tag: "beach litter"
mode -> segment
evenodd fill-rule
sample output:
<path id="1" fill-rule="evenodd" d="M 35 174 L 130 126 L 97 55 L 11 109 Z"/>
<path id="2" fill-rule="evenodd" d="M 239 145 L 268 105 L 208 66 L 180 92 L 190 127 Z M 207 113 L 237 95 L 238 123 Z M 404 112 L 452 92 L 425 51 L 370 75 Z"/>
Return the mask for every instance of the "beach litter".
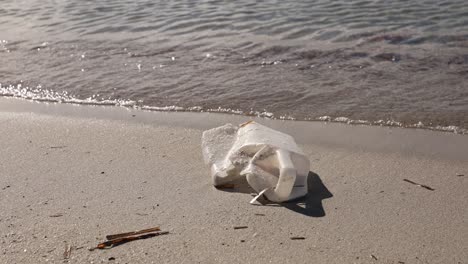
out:
<path id="1" fill-rule="evenodd" d="M 108 249 L 127 243 L 132 241 L 150 238 L 162 235 L 170 234 L 166 231 L 161 231 L 159 227 L 154 227 L 152 228 L 130 232 L 115 234 L 106 236 L 107 241 L 100 243 L 94 248 L 88 249 L 91 251 L 98 249 Z"/>
<path id="2" fill-rule="evenodd" d="M 251 121 L 237 126 L 230 124 L 204 131 L 202 137 L 202 150 L 205 162 L 211 167 L 212 182 L 215 187 L 222 188 L 238 179 L 245 178 L 247 182 L 258 194 L 250 203 L 254 203 L 262 196 L 272 202 L 280 203 L 299 198 L 304 196 L 308 193 L 307 178 L 310 167 L 310 161 L 299 147 L 291 136 Z"/>
<path id="3" fill-rule="evenodd" d="M 424 188 L 428 190 L 434 191 L 435 189 L 432 188 L 432 187 L 425 185 L 417 183 L 413 181 L 406 179 L 402 179 L 405 181 L 414 185 Z"/>

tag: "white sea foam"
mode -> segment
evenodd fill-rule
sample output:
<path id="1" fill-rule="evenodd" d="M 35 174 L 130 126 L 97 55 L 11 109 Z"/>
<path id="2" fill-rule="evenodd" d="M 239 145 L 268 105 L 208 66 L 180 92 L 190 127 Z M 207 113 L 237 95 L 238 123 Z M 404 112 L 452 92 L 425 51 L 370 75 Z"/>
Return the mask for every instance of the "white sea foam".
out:
<path id="1" fill-rule="evenodd" d="M 330 121 L 333 119 L 329 116 L 320 116 L 322 117 L 317 117 L 317 120 L 320 121 Z"/>
<path id="2" fill-rule="evenodd" d="M 338 117 L 332 120 L 335 122 L 338 122 L 347 123 L 351 120 L 350 119 L 346 117 Z"/>
<path id="3" fill-rule="evenodd" d="M 345 117 L 338 117 L 334 118 L 330 116 L 320 116 L 316 118 L 306 119 L 307 120 L 311 120 L 329 122 L 344 123 L 354 125 L 363 125 L 382 126 L 395 127 L 414 128 L 418 128 L 439 131 L 452 132 L 458 134 L 468 134 L 468 129 L 461 128 L 457 126 L 427 126 L 420 122 L 414 124 L 406 125 L 400 122 L 393 120 L 379 120 L 375 121 L 361 120 L 355 120 Z"/>
<path id="4" fill-rule="evenodd" d="M 39 85 L 33 88 L 25 87 L 20 83 L 16 85 L 4 85 L 0 83 L 0 96 L 13 97 L 36 101 L 45 102 L 66 103 L 88 105 L 104 105 L 111 106 L 130 107 L 138 109 L 154 111 L 173 112 L 202 112 L 225 113 L 239 115 L 256 116 L 270 119 L 291 120 L 298 120 L 288 115 L 275 116 L 272 112 L 251 110 L 247 112 L 238 109 L 224 108 L 222 107 L 205 109 L 200 106 L 184 107 L 172 105 L 173 106 L 153 106 L 141 105 L 142 101 L 127 100 L 121 99 L 107 99 L 101 98 L 97 95 L 83 99 L 79 99 L 65 92 L 57 92 L 43 88 Z M 303 119 L 306 120 L 328 122 L 342 123 L 354 125 L 372 125 L 396 127 L 418 128 L 456 133 L 457 134 L 468 134 L 468 129 L 461 128 L 456 126 L 427 126 L 420 122 L 408 125 L 404 125 L 400 122 L 393 120 L 381 120 L 375 121 L 359 120 L 354 120 L 347 117 L 342 117 L 321 116 L 313 118 L 313 117 Z"/>
<path id="5" fill-rule="evenodd" d="M 70 95 L 66 92 L 57 92 L 45 89 L 43 89 L 39 84 L 36 88 L 25 87 L 21 84 L 4 86 L 0 83 L 0 96 L 6 96 L 27 99 L 37 101 L 49 102 L 66 103 L 80 104 L 93 105 L 111 105 L 128 107 L 135 106 L 136 102 L 132 100 L 114 99 L 99 99 L 95 96 L 83 99 L 79 99 L 74 97 Z"/>
<path id="6" fill-rule="evenodd" d="M 186 111 L 186 108 L 175 106 L 166 106 L 162 107 L 150 106 L 141 106 L 140 108 L 144 110 L 161 111 Z"/>

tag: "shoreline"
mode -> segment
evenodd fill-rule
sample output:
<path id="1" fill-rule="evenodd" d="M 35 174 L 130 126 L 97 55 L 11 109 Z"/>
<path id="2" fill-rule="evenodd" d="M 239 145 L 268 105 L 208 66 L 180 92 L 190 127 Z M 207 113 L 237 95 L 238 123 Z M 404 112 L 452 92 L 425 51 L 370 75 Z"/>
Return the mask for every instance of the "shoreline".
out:
<path id="1" fill-rule="evenodd" d="M 0 98 L 12 98 L 20 100 L 25 100 L 34 102 L 58 104 L 66 104 L 90 106 L 119 107 L 144 111 L 178 113 L 207 113 L 233 115 L 237 115 L 249 118 L 253 117 L 270 119 L 272 120 L 308 122 L 322 122 L 355 125 L 394 127 L 410 129 L 420 129 L 459 134 L 465 135 L 468 134 L 468 129 L 459 127 L 454 125 L 448 125 L 444 126 L 440 125 L 435 126 L 429 125 L 424 125 L 420 120 L 418 123 L 408 124 L 390 119 L 373 121 L 357 119 L 357 120 L 342 116 L 330 117 L 332 116 L 321 116 L 313 118 L 299 119 L 289 116 L 282 116 L 276 117 L 273 113 L 265 111 L 261 112 L 257 111 L 252 111 L 248 113 L 242 111 L 229 108 L 207 109 L 197 106 L 192 107 L 168 106 L 161 107 L 142 105 L 137 105 L 136 101 L 116 99 L 110 100 L 99 101 L 95 99 L 87 99 L 65 98 L 69 95 L 49 95 L 45 98 L 34 98 L 38 96 L 30 91 L 23 92 L 20 87 L 16 88 L 12 85 L 3 87 L 0 82 Z"/>
<path id="2" fill-rule="evenodd" d="M 293 135 L 311 162 L 309 195 L 301 200 L 280 205 L 256 206 L 249 204 L 251 190 L 239 184 L 233 190 L 217 190 L 211 184 L 209 169 L 203 162 L 200 145 L 202 130 L 229 122 L 236 124 L 246 121 L 246 117 L 211 114 L 147 112 L 121 108 L 48 104 L 0 98 L 0 133 L 6 137 L 0 143 L 0 207 L 3 213 L 0 217 L 0 229 L 5 235 L 0 238 L 2 259 L 6 263 L 54 263 L 64 261 L 64 249 L 72 248 L 68 263 L 105 263 L 115 259 L 116 263 L 396 263 L 464 263 L 468 259 L 467 218 L 468 137 L 461 135 L 423 130 L 261 119 L 253 118 L 261 123 Z M 158 226 L 169 235 L 136 241 L 103 251 L 87 251 L 104 240 L 106 235 L 138 230 Z M 434 188 L 429 190 L 410 183 L 405 179 Z"/>
<path id="3" fill-rule="evenodd" d="M 465 160 L 468 155 L 468 139 L 466 135 L 433 130 L 396 127 L 360 125 L 351 125 L 340 123 L 317 121 L 302 121 L 280 120 L 258 117 L 225 114 L 221 113 L 197 112 L 170 112 L 150 111 L 132 108 L 109 106 L 53 103 L 39 102 L 9 97 L 5 98 L 0 97 L 0 112 L 33 113 L 74 118 L 120 121 L 150 125 L 160 125 L 201 130 L 205 130 L 228 123 L 239 124 L 252 120 L 264 124 L 273 128 L 292 135 L 299 144 L 317 144 L 323 146 L 350 149 L 357 148 L 364 151 L 400 153 L 406 155 L 421 155 L 441 158 Z"/>

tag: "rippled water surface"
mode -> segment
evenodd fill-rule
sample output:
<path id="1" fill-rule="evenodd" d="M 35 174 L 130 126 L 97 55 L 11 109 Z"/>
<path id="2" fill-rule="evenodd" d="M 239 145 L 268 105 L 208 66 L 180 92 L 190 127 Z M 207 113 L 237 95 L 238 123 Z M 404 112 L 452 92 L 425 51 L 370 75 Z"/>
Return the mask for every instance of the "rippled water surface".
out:
<path id="1" fill-rule="evenodd" d="M 421 0 L 407 1 L 203 1 L 183 1 L 103 0 L 99 1 L 69 0 L 1 0 L 0 6 L 0 95 L 76 102 L 136 105 L 147 109 L 228 111 L 245 114 L 258 114 L 283 118 L 308 119 L 346 117 L 355 120 L 363 120 L 422 126 L 455 126 L 468 129 L 468 2 L 464 0 L 440 1 Z"/>

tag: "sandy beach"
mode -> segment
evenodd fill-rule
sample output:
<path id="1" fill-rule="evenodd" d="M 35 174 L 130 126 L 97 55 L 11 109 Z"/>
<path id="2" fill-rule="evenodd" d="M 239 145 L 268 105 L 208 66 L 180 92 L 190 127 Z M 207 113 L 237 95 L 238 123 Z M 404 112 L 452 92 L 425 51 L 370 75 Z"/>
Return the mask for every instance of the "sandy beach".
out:
<path id="1" fill-rule="evenodd" d="M 293 135 L 311 160 L 310 191 L 305 199 L 280 205 L 250 205 L 251 190 L 241 185 L 232 190 L 217 190 L 211 185 L 209 169 L 203 162 L 200 146 L 202 130 L 230 122 L 236 125 L 250 119 L 244 116 L 200 113 L 163 113 L 113 107 L 37 103 L 9 98 L 0 98 L 0 210 L 0 263 L 223 263 L 468 263 L 468 136 L 424 130 L 305 122 L 280 121 L 252 118 L 261 123 Z M 170 234 L 127 243 L 111 249 L 88 251 L 111 234 L 131 231 L 157 226 Z M 430 190 L 410 183 L 405 179 L 434 188 Z M 64 260 L 65 248 L 72 248 L 68 258 Z M 247 226 L 243 229 L 234 229 L 238 226 Z M 304 239 L 292 240 L 296 236 Z"/>

